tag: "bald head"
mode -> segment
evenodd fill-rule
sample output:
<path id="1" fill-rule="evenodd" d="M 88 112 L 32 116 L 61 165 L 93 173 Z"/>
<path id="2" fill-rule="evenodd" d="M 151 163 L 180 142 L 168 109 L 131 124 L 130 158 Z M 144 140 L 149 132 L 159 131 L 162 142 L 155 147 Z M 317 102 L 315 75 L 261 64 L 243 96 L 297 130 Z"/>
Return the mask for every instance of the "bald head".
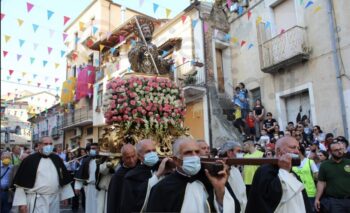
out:
<path id="1" fill-rule="evenodd" d="M 144 160 L 144 155 L 150 152 L 156 152 L 155 142 L 150 139 L 144 139 L 142 140 L 136 144 L 136 150 L 138 157 L 141 161 L 142 163 Z"/>
<path id="2" fill-rule="evenodd" d="M 283 137 L 278 140 L 277 140 L 275 149 L 276 153 L 276 156 L 279 156 L 288 153 L 299 154 L 299 150 L 300 148 L 299 143 L 294 137 L 288 136 L 284 136 L 286 137 Z"/>
<path id="3" fill-rule="evenodd" d="M 126 144 L 122 147 L 121 151 L 122 155 L 122 159 L 125 167 L 132 168 L 136 166 L 137 160 L 136 150 L 134 146 L 130 144 Z"/>

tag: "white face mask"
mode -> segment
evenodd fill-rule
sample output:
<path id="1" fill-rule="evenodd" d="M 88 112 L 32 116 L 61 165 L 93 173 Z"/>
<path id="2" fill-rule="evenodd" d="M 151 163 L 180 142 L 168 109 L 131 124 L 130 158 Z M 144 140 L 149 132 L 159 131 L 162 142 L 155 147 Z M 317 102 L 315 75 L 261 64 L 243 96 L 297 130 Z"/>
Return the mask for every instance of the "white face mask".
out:
<path id="1" fill-rule="evenodd" d="M 183 158 L 183 163 L 182 168 L 184 172 L 188 175 L 192 176 L 196 174 L 200 171 L 201 167 L 200 159 L 199 156 L 188 156 Z"/>
<path id="2" fill-rule="evenodd" d="M 244 154 L 245 153 L 240 152 L 238 153 L 236 153 L 236 158 L 243 158 Z"/>

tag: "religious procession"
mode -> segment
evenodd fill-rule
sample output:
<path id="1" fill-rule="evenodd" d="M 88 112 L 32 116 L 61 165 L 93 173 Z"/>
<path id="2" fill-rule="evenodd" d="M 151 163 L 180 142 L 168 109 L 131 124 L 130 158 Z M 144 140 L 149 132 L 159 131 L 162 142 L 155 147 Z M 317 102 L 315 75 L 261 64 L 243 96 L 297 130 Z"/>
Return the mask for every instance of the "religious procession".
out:
<path id="1" fill-rule="evenodd" d="M 2 44 L 1 107 L 1 203 L 1 213 L 65 213 L 69 212 L 102 213 L 164 212 L 201 213 L 295 213 L 350 213 L 350 154 L 349 137 L 350 105 L 349 60 L 342 60 L 349 54 L 350 32 L 350 1 L 338 0 L 299 1 L 295 0 L 217 0 L 213 1 L 181 0 L 172 3 L 155 0 L 130 1 L 122 0 L 62 0 L 59 7 L 52 2 L 19 0 L 17 7 L 12 1 L 2 0 L 1 5 Z M 12 21 L 20 27 L 22 34 L 10 27 Z M 14 13 L 14 7 L 21 8 L 22 12 Z M 19 46 L 11 43 L 19 38 Z M 54 70 L 57 75 L 43 73 Z M 9 69 L 9 75 L 4 74 L 3 69 Z M 55 40 L 48 46 L 44 41 Z M 39 65 L 34 62 L 43 59 L 43 63 Z M 64 1 L 70 8 L 62 7 Z"/>

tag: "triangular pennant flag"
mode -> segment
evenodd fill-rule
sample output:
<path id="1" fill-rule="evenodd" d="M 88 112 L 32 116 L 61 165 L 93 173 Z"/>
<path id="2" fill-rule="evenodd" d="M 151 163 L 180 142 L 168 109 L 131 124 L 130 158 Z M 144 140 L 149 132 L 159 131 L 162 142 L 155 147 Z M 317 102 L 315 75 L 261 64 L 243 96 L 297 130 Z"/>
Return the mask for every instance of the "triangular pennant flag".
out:
<path id="1" fill-rule="evenodd" d="M 225 40 L 228 41 L 231 39 L 231 35 L 227 33 L 226 35 L 225 33 Z"/>
<path id="2" fill-rule="evenodd" d="M 8 35 L 4 35 L 5 39 L 6 44 L 11 38 L 12 37 Z"/>
<path id="3" fill-rule="evenodd" d="M 79 30 L 81 31 L 85 31 L 86 27 L 85 29 L 85 23 L 84 23 L 80 21 L 79 24 Z"/>
<path id="4" fill-rule="evenodd" d="M 47 86 L 47 89 L 51 88 L 50 87 L 49 83 Z M 47 100 L 48 99 L 45 99 L 45 103 Z"/>
<path id="5" fill-rule="evenodd" d="M 34 57 L 30 57 L 30 63 L 33 64 L 35 59 Z"/>
<path id="6" fill-rule="evenodd" d="M 194 19 L 193 21 L 192 19 L 192 27 L 195 28 L 198 22 L 198 19 Z"/>
<path id="7" fill-rule="evenodd" d="M 239 41 L 237 37 L 233 37 L 232 40 L 233 43 L 235 43 Z"/>
<path id="8" fill-rule="evenodd" d="M 34 32 L 36 32 L 39 26 L 40 25 L 34 24 L 32 24 L 32 25 Z"/>
<path id="9" fill-rule="evenodd" d="M 61 50 L 61 56 L 62 58 L 65 54 L 65 51 L 63 50 Z"/>
<path id="10" fill-rule="evenodd" d="M 48 54 L 51 54 L 52 50 L 52 48 L 50 47 L 48 47 Z"/>
<path id="11" fill-rule="evenodd" d="M 97 34 L 96 33 L 98 29 L 96 26 L 93 26 L 93 34 Z"/>
<path id="12" fill-rule="evenodd" d="M 116 49 L 115 47 L 114 47 L 110 49 L 111 54 L 113 55 Z"/>
<path id="13" fill-rule="evenodd" d="M 314 10 L 313 13 L 316 13 L 321 10 L 321 6 L 317 6 Z"/>
<path id="14" fill-rule="evenodd" d="M 262 21 L 262 17 L 260 16 L 258 16 L 256 20 L 256 25 L 259 25 Z"/>
<path id="15" fill-rule="evenodd" d="M 64 26 L 70 19 L 70 18 L 66 16 L 64 16 Z"/>
<path id="16" fill-rule="evenodd" d="M 271 24 L 268 20 L 265 24 L 265 29 L 269 28 L 271 25 Z"/>
<path id="17" fill-rule="evenodd" d="M 170 9 L 166 8 L 165 7 L 166 18 L 169 18 L 171 11 Z"/>
<path id="18" fill-rule="evenodd" d="M 280 34 L 280 35 L 284 33 L 285 31 L 285 29 L 281 29 Z"/>
<path id="19" fill-rule="evenodd" d="M 153 10 L 155 14 L 157 10 L 159 6 L 159 5 L 155 3 L 153 3 Z"/>
<path id="20" fill-rule="evenodd" d="M 245 45 L 244 44 L 247 42 L 243 40 L 242 40 L 240 45 L 241 47 Z"/>
<path id="21" fill-rule="evenodd" d="M 33 74 L 33 75 L 34 80 L 37 76 L 37 74 Z"/>
<path id="22" fill-rule="evenodd" d="M 8 51 L 3 51 L 3 56 L 6 57 L 8 53 Z"/>
<path id="23" fill-rule="evenodd" d="M 136 45 L 136 41 L 133 39 L 131 39 L 130 43 L 131 41 L 131 45 L 132 47 Z"/>
<path id="24" fill-rule="evenodd" d="M 39 82 L 38 81 L 37 86 L 40 87 L 41 83 Z M 40 100 L 39 97 L 38 100 Z"/>
<path id="25" fill-rule="evenodd" d="M 59 79 L 60 78 L 55 78 L 55 84 Z"/>
<path id="26" fill-rule="evenodd" d="M 243 7 L 241 6 L 239 6 L 238 9 L 238 15 L 242 15 L 244 11 Z"/>
<path id="27" fill-rule="evenodd" d="M 18 83 L 22 80 L 20 78 L 17 79 Z"/>
<path id="28" fill-rule="evenodd" d="M 253 46 L 253 44 L 251 42 L 248 47 L 248 49 L 252 48 Z"/>
<path id="29" fill-rule="evenodd" d="M 9 75 L 11 76 L 13 74 L 14 70 L 9 70 Z"/>
<path id="30" fill-rule="evenodd" d="M 47 10 L 47 14 L 48 20 L 51 18 L 54 13 L 53 11 Z"/>
<path id="31" fill-rule="evenodd" d="M 162 54 L 162 57 L 165 57 L 169 52 L 164 50 Z"/>
<path id="32" fill-rule="evenodd" d="M 104 48 L 106 46 L 101 44 L 100 44 L 99 47 L 101 52 Z"/>
<path id="33" fill-rule="evenodd" d="M 25 41 L 26 40 L 20 39 L 19 40 L 19 46 L 22 47 Z"/>
<path id="34" fill-rule="evenodd" d="M 181 17 L 182 20 L 183 25 L 185 21 L 186 21 L 187 17 L 188 16 L 184 15 Z"/>
<path id="35" fill-rule="evenodd" d="M 22 77 L 24 77 L 27 73 L 26 72 L 22 72 Z"/>
<path id="36" fill-rule="evenodd" d="M 1 13 L 1 22 L 5 16 L 5 14 Z"/>
<path id="37" fill-rule="evenodd" d="M 17 55 L 17 61 L 19 61 L 21 59 L 22 55 L 18 54 Z"/>
<path id="38" fill-rule="evenodd" d="M 56 87 L 56 91 L 59 91 L 60 88 L 58 87 Z"/>
<path id="39" fill-rule="evenodd" d="M 7 76 L 7 80 L 10 80 L 11 77 L 9 76 Z"/>
<path id="40" fill-rule="evenodd" d="M 227 0 L 227 7 L 230 8 L 231 8 L 232 2 L 231 0 Z"/>
<path id="41" fill-rule="evenodd" d="M 144 0 L 139 0 L 139 6 L 142 6 L 144 2 Z"/>
<path id="42" fill-rule="evenodd" d="M 79 44 L 78 43 L 80 39 L 81 38 L 77 37 L 75 39 L 75 44 Z"/>
<path id="43" fill-rule="evenodd" d="M 54 34 L 55 30 L 51 29 L 49 29 L 49 30 L 50 37 L 51 39 Z"/>
<path id="44" fill-rule="evenodd" d="M 248 20 L 249 20 L 252 14 L 251 10 L 248 10 L 247 16 L 248 14 Z"/>
<path id="45" fill-rule="evenodd" d="M 55 63 L 55 69 L 57 69 L 58 68 L 60 64 L 59 63 Z"/>
<path id="46" fill-rule="evenodd" d="M 37 43 L 33 43 L 34 50 L 36 50 L 39 44 Z"/>
<path id="47" fill-rule="evenodd" d="M 207 22 L 204 22 L 204 32 L 208 32 L 208 26 Z"/>
<path id="48" fill-rule="evenodd" d="M 28 2 L 27 3 L 27 12 L 29 13 L 32 9 L 34 5 Z"/>
<path id="49" fill-rule="evenodd" d="M 68 35 L 69 34 L 63 33 L 63 41 L 65 41 Z"/>
<path id="50" fill-rule="evenodd" d="M 21 19 L 17 19 L 17 20 L 19 27 L 21 27 L 23 23 L 23 20 Z"/>
<path id="51" fill-rule="evenodd" d="M 88 76 L 90 76 L 91 72 L 91 70 L 88 70 Z"/>
<path id="52" fill-rule="evenodd" d="M 45 67 L 48 62 L 47 60 L 43 60 L 43 66 Z"/>
<path id="53" fill-rule="evenodd" d="M 314 2 L 312 1 L 308 1 L 306 5 L 305 4 L 305 8 L 307 8 L 314 4 Z"/>

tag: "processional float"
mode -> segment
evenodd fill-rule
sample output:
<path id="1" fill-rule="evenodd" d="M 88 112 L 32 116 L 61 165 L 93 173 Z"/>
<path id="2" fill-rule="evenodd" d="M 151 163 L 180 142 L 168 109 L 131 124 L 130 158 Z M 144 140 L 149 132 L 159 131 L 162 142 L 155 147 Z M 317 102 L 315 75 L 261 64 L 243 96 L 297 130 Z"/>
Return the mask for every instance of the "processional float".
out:
<path id="1" fill-rule="evenodd" d="M 182 90 L 171 79 L 170 70 L 173 63 L 171 59 L 164 59 L 159 55 L 157 46 L 151 43 L 154 26 L 152 20 L 143 16 L 136 16 L 128 24 L 132 25 L 134 34 L 140 38 L 131 49 L 128 54 L 132 72 L 128 73 L 121 77 L 116 77 L 109 80 L 104 97 L 105 110 L 104 114 L 107 125 L 103 137 L 99 141 L 100 153 L 119 159 L 120 155 L 121 147 L 126 143 L 136 144 L 143 139 L 149 138 L 156 142 L 156 150 L 160 156 L 170 156 L 172 153 L 172 142 L 177 138 L 181 136 L 189 136 L 188 129 L 184 125 L 184 117 L 186 110 L 184 95 Z M 227 163 L 231 165 L 259 165 L 267 163 L 273 164 L 277 164 L 277 159 L 256 158 L 254 159 L 230 159 Z M 218 159 L 205 159 L 206 162 L 213 162 Z M 293 164 L 298 164 L 298 162 L 293 161 Z"/>

